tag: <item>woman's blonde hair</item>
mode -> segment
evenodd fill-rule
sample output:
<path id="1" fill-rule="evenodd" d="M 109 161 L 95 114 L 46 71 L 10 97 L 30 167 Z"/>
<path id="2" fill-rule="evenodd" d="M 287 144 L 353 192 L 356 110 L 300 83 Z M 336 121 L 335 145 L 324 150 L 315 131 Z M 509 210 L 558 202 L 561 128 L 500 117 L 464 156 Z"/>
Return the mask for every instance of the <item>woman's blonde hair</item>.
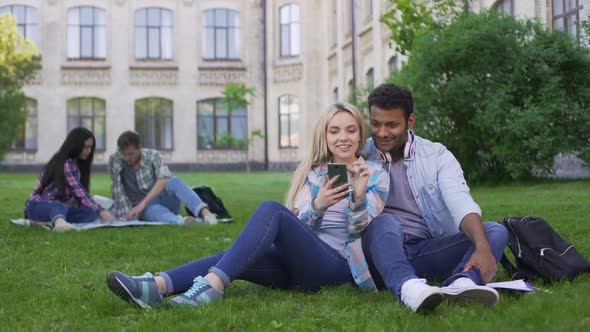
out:
<path id="1" fill-rule="evenodd" d="M 313 133 L 312 142 L 305 159 L 299 164 L 292 178 L 290 189 L 288 191 L 285 205 L 289 208 L 293 208 L 297 194 L 303 186 L 310 170 L 316 167 L 330 162 L 333 157 L 332 153 L 329 151 L 327 141 L 327 132 L 328 124 L 337 113 L 344 112 L 348 112 L 354 119 L 359 129 L 360 140 L 357 151 L 355 151 L 355 156 L 359 158 L 366 141 L 366 129 L 362 115 L 353 105 L 346 103 L 337 103 L 329 106 L 327 112 L 322 114 L 314 126 Z"/>

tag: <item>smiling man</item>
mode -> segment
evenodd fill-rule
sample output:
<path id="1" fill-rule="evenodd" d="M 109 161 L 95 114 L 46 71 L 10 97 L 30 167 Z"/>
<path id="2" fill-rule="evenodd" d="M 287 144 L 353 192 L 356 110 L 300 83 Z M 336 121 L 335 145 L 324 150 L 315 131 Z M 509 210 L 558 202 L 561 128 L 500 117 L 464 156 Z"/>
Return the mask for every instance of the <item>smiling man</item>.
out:
<path id="1" fill-rule="evenodd" d="M 480 208 L 471 196 L 459 162 L 442 144 L 429 141 L 414 134 L 413 129 L 416 119 L 413 110 L 413 98 L 409 91 L 393 84 L 383 84 L 375 89 L 368 98 L 372 138 L 367 141 L 364 150 L 370 160 L 381 162 L 390 175 L 390 191 L 383 214 L 374 219 L 362 236 L 363 249 L 371 270 L 383 278 L 377 282 L 386 287 L 413 311 L 433 309 L 444 300 L 460 303 L 474 302 L 492 306 L 498 302 L 499 296 L 495 290 L 483 285 L 491 280 L 497 271 L 497 265 L 507 243 L 507 231 L 501 224 L 490 222 L 482 223 Z M 426 279 L 443 281 L 443 288 L 428 285 Z"/>

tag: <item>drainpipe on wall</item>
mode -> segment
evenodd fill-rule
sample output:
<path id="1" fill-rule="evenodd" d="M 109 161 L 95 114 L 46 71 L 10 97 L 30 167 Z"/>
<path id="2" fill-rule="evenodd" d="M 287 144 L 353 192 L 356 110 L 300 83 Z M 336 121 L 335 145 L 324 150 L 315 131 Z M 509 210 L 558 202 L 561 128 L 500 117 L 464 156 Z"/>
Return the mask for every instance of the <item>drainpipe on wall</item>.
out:
<path id="1" fill-rule="evenodd" d="M 352 87 L 355 91 L 356 89 L 356 35 L 356 31 L 354 9 L 354 0 L 350 0 L 350 10 L 351 32 L 351 44 L 352 58 L 351 56 L 352 64 Z M 353 93 L 353 91 L 350 92 Z"/>
<path id="2" fill-rule="evenodd" d="M 263 88 L 264 100 L 263 104 L 264 118 L 264 171 L 269 169 L 268 141 L 268 99 L 267 94 L 268 90 L 267 73 L 267 15 L 266 0 L 262 0 L 263 14 L 263 59 L 262 63 L 263 69 Z"/>

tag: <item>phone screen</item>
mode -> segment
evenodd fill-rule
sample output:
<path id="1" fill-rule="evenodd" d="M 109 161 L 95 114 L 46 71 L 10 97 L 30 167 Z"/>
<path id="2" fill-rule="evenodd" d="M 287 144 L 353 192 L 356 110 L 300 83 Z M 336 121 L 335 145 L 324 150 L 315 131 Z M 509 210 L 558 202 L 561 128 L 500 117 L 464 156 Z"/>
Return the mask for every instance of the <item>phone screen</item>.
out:
<path id="1" fill-rule="evenodd" d="M 347 168 L 346 164 L 334 163 L 329 163 L 328 166 L 328 173 L 329 179 L 331 179 L 337 175 L 340 175 L 336 182 L 333 186 L 334 188 L 348 183 L 348 179 Z"/>

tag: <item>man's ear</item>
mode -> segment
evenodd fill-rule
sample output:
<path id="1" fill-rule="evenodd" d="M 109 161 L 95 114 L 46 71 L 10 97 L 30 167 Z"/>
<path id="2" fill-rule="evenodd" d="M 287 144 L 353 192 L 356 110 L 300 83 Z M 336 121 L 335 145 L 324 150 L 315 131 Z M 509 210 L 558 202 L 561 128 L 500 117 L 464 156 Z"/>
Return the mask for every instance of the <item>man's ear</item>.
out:
<path id="1" fill-rule="evenodd" d="M 410 115 L 408 119 L 408 129 L 413 129 L 416 119 L 414 113 L 410 114 Z"/>

